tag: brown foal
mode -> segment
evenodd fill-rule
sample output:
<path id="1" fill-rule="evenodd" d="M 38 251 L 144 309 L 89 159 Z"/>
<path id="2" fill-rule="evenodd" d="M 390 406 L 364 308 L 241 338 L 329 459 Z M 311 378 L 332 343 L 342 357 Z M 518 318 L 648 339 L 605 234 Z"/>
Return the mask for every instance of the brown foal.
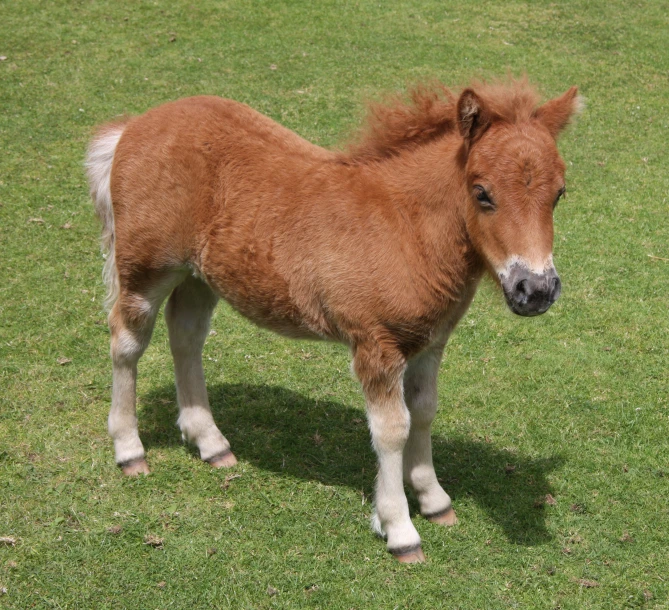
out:
<path id="1" fill-rule="evenodd" d="M 113 369 L 112 403 L 108 423 L 118 463 L 127 475 L 149 472 L 138 431 L 135 407 L 137 364 L 150 339 L 159 307 L 168 298 L 165 312 L 174 362 L 180 415 L 177 421 L 185 439 L 197 445 L 202 459 L 217 467 L 235 465 L 236 459 L 211 416 L 201 357 L 212 311 L 220 297 L 253 322 L 290 337 L 333 340 L 348 344 L 365 397 L 372 441 L 379 463 L 373 524 L 398 560 L 412 562 L 424 560 L 419 536 L 411 521 L 403 483 L 414 488 L 424 517 L 447 526 L 456 522 L 450 498 L 438 483 L 432 461 L 430 430 L 437 406 L 437 374 L 447 338 L 468 307 L 485 270 L 500 284 L 511 311 L 526 316 L 544 313 L 559 296 L 560 282 L 552 262 L 553 210 L 564 189 L 564 167 L 555 140 L 580 105 L 575 87 L 540 106 L 536 92 L 523 80 L 503 84 L 474 84 L 456 95 L 442 86 L 415 89 L 408 101 L 398 98 L 374 107 L 355 144 L 344 152 L 321 149 L 241 103 L 214 97 L 195 97 L 164 104 L 141 116 L 102 126 L 88 150 L 87 167 L 96 212 L 102 221 Z"/>

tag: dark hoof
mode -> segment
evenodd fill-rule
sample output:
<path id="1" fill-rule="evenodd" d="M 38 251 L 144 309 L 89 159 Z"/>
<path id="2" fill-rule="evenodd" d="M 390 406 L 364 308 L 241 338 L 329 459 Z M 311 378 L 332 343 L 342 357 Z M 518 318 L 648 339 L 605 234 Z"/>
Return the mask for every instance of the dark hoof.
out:
<path id="1" fill-rule="evenodd" d="M 406 548 L 396 549 L 397 550 L 390 549 L 391 554 L 400 562 L 409 564 L 416 563 L 425 563 L 425 557 L 420 544 L 415 546 Z"/>
<path id="2" fill-rule="evenodd" d="M 454 508 L 450 507 L 444 511 L 442 511 L 429 515 L 423 515 L 426 519 L 433 523 L 446 526 L 451 526 L 455 525 L 458 521 Z"/>
<path id="3" fill-rule="evenodd" d="M 144 458 L 140 458 L 133 460 L 119 464 L 125 476 L 138 476 L 141 474 L 148 475 L 150 472 L 147 462 Z"/>
<path id="4" fill-rule="evenodd" d="M 228 448 L 228 450 L 211 458 L 206 461 L 214 468 L 228 468 L 236 465 L 238 462 L 234 454 Z"/>

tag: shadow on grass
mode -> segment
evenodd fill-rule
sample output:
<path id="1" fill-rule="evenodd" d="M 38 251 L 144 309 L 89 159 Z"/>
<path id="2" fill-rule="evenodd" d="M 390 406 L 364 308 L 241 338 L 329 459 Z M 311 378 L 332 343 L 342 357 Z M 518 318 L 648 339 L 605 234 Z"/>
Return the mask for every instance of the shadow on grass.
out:
<path id="1" fill-rule="evenodd" d="M 336 402 L 316 400 L 277 386 L 257 386 L 241 384 L 221 384 L 208 387 L 215 421 L 230 442 L 237 457 L 263 469 L 329 485 L 344 485 L 361 490 L 371 497 L 376 464 L 363 411 Z M 500 525 L 511 542 L 526 545 L 542 544 L 550 539 L 542 509 L 534 504 L 552 491 L 546 475 L 561 465 L 561 457 L 530 459 L 488 443 L 462 438 L 445 439 L 438 435 L 433 437 L 434 460 L 438 477 L 455 502 L 462 496 L 470 496 Z M 142 397 L 142 410 L 139 416 L 141 437 L 147 447 L 181 445 L 180 433 L 175 425 L 177 415 L 174 387 L 167 386 Z M 417 512 L 417 503 L 410 500 L 413 512 Z"/>

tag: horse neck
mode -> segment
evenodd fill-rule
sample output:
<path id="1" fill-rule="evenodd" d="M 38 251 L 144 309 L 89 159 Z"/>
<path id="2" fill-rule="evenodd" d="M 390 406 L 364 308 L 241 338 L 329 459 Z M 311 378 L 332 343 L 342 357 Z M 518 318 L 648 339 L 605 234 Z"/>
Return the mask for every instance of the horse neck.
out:
<path id="1" fill-rule="evenodd" d="M 463 163 L 460 156 L 461 139 L 455 135 L 448 135 L 440 139 L 382 162 L 377 167 L 378 175 L 398 212 L 409 221 L 412 233 L 423 260 L 424 267 L 432 282 L 451 297 L 460 292 L 472 281 L 477 282 L 483 272 L 483 266 L 466 231 L 465 212 L 469 200 Z"/>

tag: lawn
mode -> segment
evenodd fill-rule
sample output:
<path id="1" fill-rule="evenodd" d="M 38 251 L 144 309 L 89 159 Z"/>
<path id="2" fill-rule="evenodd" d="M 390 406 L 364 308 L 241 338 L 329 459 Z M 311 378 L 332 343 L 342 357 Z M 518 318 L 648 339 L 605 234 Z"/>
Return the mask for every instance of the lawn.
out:
<path id="1" fill-rule="evenodd" d="M 669 387 L 669 154 L 669 15 L 665 2 L 612 0 L 451 2 L 187 1 L 123 2 L 26 0 L 0 3 L 0 581 L 0 607 L 15 608 L 562 608 L 669 608 Z M 106 429 L 111 377 L 98 234 L 81 163 L 94 126 L 122 113 L 138 113 L 167 100 L 206 92 L 243 101 L 322 146 L 338 146 L 360 121 L 366 100 L 419 81 L 438 79 L 457 87 L 476 77 L 501 76 L 527 73 L 547 98 L 578 84 L 588 107 L 559 143 L 567 165 L 568 196 L 557 208 L 555 258 L 564 293 L 547 315 L 525 320 L 510 314 L 492 283 L 485 283 L 448 346 L 440 379 L 440 410 L 433 430 L 436 470 L 453 499 L 461 523 L 448 530 L 423 520 L 410 500 L 428 562 L 408 567 L 397 563 L 368 528 L 376 462 L 368 439 L 362 395 L 350 373 L 348 352 L 339 345 L 284 340 L 253 326 L 224 305 L 219 306 L 205 350 L 205 365 L 214 416 L 241 462 L 231 471 L 213 471 L 179 440 L 171 359 L 162 317 L 139 369 L 139 426 L 153 474 L 135 479 L 122 479 Z"/>

